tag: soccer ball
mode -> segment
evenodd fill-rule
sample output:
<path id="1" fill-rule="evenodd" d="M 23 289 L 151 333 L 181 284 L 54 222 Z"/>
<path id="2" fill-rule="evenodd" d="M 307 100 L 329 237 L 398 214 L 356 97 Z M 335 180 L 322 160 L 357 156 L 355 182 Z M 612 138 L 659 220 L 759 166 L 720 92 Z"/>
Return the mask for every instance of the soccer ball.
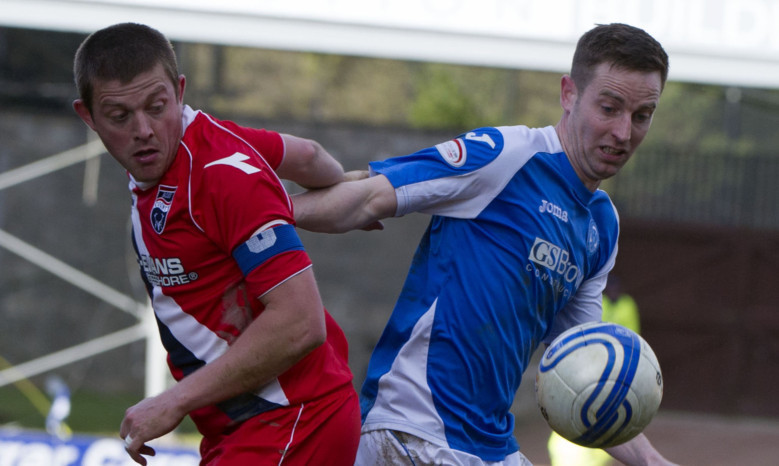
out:
<path id="1" fill-rule="evenodd" d="M 573 327 L 557 337 L 545 351 L 539 364 L 535 386 L 537 402 L 542 414 L 552 429 L 571 442 L 587 447 L 602 448 L 618 445 L 635 437 L 649 424 L 659 408 L 663 391 L 663 380 L 656 356 L 645 340 L 634 332 L 622 326 L 611 323 L 594 322 Z"/>

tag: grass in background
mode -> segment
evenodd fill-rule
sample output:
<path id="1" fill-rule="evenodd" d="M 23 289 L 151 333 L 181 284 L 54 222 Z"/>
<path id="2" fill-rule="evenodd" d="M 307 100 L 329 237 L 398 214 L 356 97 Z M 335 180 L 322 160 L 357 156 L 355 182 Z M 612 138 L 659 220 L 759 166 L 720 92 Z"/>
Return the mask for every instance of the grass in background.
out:
<path id="1" fill-rule="evenodd" d="M 139 401 L 142 397 L 137 394 L 107 394 L 76 391 L 71 398 L 71 412 L 65 423 L 76 433 L 111 435 L 117 435 L 126 409 Z M 0 387 L 0 426 L 11 426 L 30 429 L 45 430 L 45 416 L 14 386 Z M 187 416 L 175 432 L 183 434 L 197 434 L 195 426 Z"/>

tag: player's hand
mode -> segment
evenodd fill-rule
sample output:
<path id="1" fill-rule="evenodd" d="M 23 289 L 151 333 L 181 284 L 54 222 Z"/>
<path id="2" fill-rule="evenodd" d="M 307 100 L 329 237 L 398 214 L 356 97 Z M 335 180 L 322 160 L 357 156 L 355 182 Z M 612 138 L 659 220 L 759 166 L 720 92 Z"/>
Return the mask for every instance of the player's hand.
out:
<path id="1" fill-rule="evenodd" d="M 343 181 L 345 182 L 356 181 L 370 177 L 369 171 L 365 170 L 355 170 L 349 171 L 344 173 Z"/>
<path id="2" fill-rule="evenodd" d="M 120 436 L 125 442 L 125 448 L 130 457 L 137 463 L 145 466 L 147 462 L 143 455 L 155 456 L 155 450 L 145 443 L 160 437 L 172 431 L 181 421 L 185 414 L 180 412 L 171 398 L 166 392 L 156 397 L 147 398 L 127 409 L 120 428 Z"/>
<path id="3" fill-rule="evenodd" d="M 147 463 L 146 459 L 142 455 L 154 456 L 156 452 L 153 448 L 141 442 L 129 435 L 123 437 L 125 449 L 131 458 L 137 463 L 145 466 Z"/>

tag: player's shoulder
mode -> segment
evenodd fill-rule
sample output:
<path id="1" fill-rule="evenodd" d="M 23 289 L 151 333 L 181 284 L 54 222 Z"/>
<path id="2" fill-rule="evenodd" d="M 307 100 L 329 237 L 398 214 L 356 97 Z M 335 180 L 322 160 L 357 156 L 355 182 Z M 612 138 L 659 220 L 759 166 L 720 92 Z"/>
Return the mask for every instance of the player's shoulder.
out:
<path id="1" fill-rule="evenodd" d="M 435 148 L 444 160 L 451 165 L 457 167 L 480 166 L 491 162 L 496 158 L 506 155 L 514 155 L 518 153 L 555 152 L 562 150 L 553 127 L 539 128 L 532 128 L 522 125 L 514 126 L 492 126 L 480 127 L 463 133 L 451 140 L 436 145 Z"/>
<path id="2" fill-rule="evenodd" d="M 193 172 L 201 171 L 213 166 L 233 167 L 247 174 L 254 173 L 264 168 L 257 158 L 256 150 L 247 142 L 230 122 L 217 120 L 206 114 L 199 112 L 197 117 L 186 127 L 182 139 L 182 143 L 191 160 L 191 167 Z"/>
<path id="3" fill-rule="evenodd" d="M 190 122 L 185 121 L 184 132 L 182 138 L 182 143 L 186 148 L 194 157 L 193 162 L 209 163 L 213 160 L 221 157 L 224 152 L 236 149 L 233 141 L 236 137 L 235 133 L 226 124 L 226 122 L 218 120 L 211 116 L 198 110 Z"/>
<path id="4" fill-rule="evenodd" d="M 187 171 L 188 185 L 193 203 L 204 199 L 232 197 L 236 199 L 261 189 L 273 189 L 279 191 L 280 181 L 266 159 L 247 141 L 228 124 L 203 113 L 199 112 L 197 116 L 186 129 L 182 141 L 182 149 L 189 162 L 182 169 Z"/>
<path id="5" fill-rule="evenodd" d="M 280 164 L 284 155 L 284 142 L 280 133 L 270 130 L 243 126 L 233 121 L 227 120 L 221 120 L 199 111 L 197 118 L 185 129 L 183 141 L 189 144 L 190 150 L 197 154 L 195 158 L 199 163 L 206 164 L 229 157 L 239 158 L 262 169 L 268 168 L 272 170 Z"/>
<path id="6" fill-rule="evenodd" d="M 503 135 L 506 147 L 514 151 L 525 151 L 533 153 L 559 153 L 563 151 L 559 138 L 553 126 L 539 127 L 530 127 L 522 125 L 515 125 L 513 126 L 503 126 L 495 128 Z"/>

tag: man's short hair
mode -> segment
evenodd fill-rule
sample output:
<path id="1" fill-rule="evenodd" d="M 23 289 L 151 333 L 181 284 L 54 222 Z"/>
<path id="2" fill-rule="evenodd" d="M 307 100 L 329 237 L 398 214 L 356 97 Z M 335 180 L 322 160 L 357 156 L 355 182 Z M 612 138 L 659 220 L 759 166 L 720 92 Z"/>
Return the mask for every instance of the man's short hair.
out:
<path id="1" fill-rule="evenodd" d="M 580 37 L 574 54 L 571 72 L 571 76 L 578 89 L 584 89 L 589 83 L 592 78 L 594 68 L 603 63 L 610 63 L 615 67 L 631 71 L 648 72 L 659 72 L 661 76 L 661 83 L 663 88 L 667 79 L 669 66 L 668 56 L 659 42 L 642 29 L 621 23 L 614 23 L 605 25 L 598 25 Z"/>
<path id="2" fill-rule="evenodd" d="M 83 41 L 77 50 L 74 61 L 74 78 L 80 96 L 91 113 L 94 84 L 96 80 L 110 81 L 117 80 L 123 83 L 128 83 L 138 75 L 151 70 L 158 64 L 162 65 L 178 94 L 178 70 L 176 57 L 171 43 L 162 33 L 148 26 L 134 23 L 121 23 L 94 32 Z"/>

